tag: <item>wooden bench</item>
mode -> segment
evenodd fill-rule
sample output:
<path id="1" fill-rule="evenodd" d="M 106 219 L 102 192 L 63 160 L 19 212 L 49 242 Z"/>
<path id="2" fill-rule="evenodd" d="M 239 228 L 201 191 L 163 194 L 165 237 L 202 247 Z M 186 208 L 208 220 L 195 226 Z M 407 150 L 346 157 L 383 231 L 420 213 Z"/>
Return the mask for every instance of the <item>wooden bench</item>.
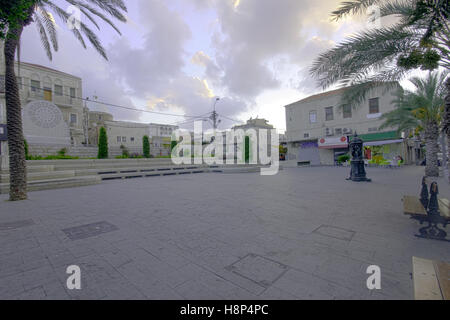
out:
<path id="1" fill-rule="evenodd" d="M 442 229 L 438 227 L 439 224 L 443 226 L 444 230 L 449 223 L 450 225 L 450 201 L 442 198 L 438 199 L 440 215 L 433 215 L 429 214 L 420 201 L 418 197 L 412 196 L 404 196 L 402 200 L 403 202 L 403 208 L 404 214 L 409 216 L 414 219 L 421 223 L 419 224 L 428 223 L 428 227 L 424 227 L 419 230 L 420 234 L 415 236 L 423 238 L 441 240 L 446 241 L 450 241 L 446 239 L 447 233 Z"/>
<path id="2" fill-rule="evenodd" d="M 413 265 L 413 271 L 414 293 L 416 300 L 450 300 L 450 264 L 445 262 L 429 260 L 416 257 L 413 257 L 412 261 Z"/>

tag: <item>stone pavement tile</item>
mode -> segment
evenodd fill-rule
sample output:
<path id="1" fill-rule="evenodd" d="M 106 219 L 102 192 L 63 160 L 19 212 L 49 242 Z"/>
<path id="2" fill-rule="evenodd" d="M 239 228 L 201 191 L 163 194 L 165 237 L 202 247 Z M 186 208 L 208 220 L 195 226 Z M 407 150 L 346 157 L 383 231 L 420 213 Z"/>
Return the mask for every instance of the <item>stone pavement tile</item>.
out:
<path id="1" fill-rule="evenodd" d="M 189 300 L 222 300 L 225 298 L 216 292 L 207 287 L 200 282 L 195 280 L 190 280 L 185 282 L 174 289 L 177 293 L 181 295 L 184 299 Z"/>
<path id="2" fill-rule="evenodd" d="M 51 266 L 47 265 L 27 271 L 22 273 L 22 282 L 25 289 L 26 290 L 32 289 L 57 280 L 59 279 L 57 274 Z"/>
<path id="3" fill-rule="evenodd" d="M 132 260 L 127 254 L 120 250 L 118 250 L 114 252 L 109 252 L 101 253 L 100 256 L 112 266 L 116 268 L 133 261 Z"/>
<path id="4" fill-rule="evenodd" d="M 23 260 L 22 255 L 19 251 L 14 253 L 10 253 L 5 255 L 0 255 L 0 278 L 13 275 L 19 273 L 23 271 Z"/>
<path id="5" fill-rule="evenodd" d="M 67 251 L 63 252 L 60 252 L 52 254 L 51 253 L 47 255 L 47 259 L 48 259 L 53 268 L 57 268 L 63 266 L 63 267 L 67 267 L 72 265 L 76 265 L 77 259 L 74 255 Z"/>
<path id="6" fill-rule="evenodd" d="M 44 288 L 41 286 L 34 288 L 21 293 L 16 296 L 14 296 L 14 300 L 43 300 L 47 298 Z"/>
<path id="7" fill-rule="evenodd" d="M 5 255 L 17 252 L 23 250 L 34 248 L 38 247 L 39 245 L 38 241 L 33 238 L 27 238 L 25 239 L 21 239 L 16 241 L 12 241 L 7 243 L 3 243 L 1 247 L 0 248 L 0 255 Z"/>
<path id="8" fill-rule="evenodd" d="M 47 300 L 68 300 L 70 297 L 66 290 L 64 284 L 59 281 L 51 281 L 53 282 L 46 283 L 42 286 L 45 292 L 46 297 L 44 298 Z"/>
<path id="9" fill-rule="evenodd" d="M 97 255 L 91 255 L 78 258 L 73 264 L 79 266 L 82 274 L 88 274 L 90 279 L 95 282 L 105 282 L 122 277 L 118 270 L 111 265 L 103 258 Z"/>
<path id="10" fill-rule="evenodd" d="M 295 296 L 292 294 L 284 291 L 276 287 L 271 286 L 273 287 L 270 287 L 266 290 L 260 295 L 259 294 L 258 299 L 269 300 L 300 300 L 300 298 Z"/>
<path id="11" fill-rule="evenodd" d="M 144 300 L 148 298 L 135 286 L 123 277 L 119 278 L 116 278 L 98 282 L 98 284 L 106 294 L 106 299 L 111 300 Z"/>
<path id="12" fill-rule="evenodd" d="M 147 244 L 141 246 L 145 251 L 154 256 L 165 263 L 175 268 L 180 268 L 190 263 L 191 261 L 183 257 L 183 251 L 175 249 L 170 249 L 164 246 L 160 245 L 156 246 L 150 242 L 145 243 Z"/>
<path id="13" fill-rule="evenodd" d="M 135 286 L 139 288 L 145 287 L 147 286 L 151 286 L 158 282 L 159 278 L 153 274 L 149 272 L 143 271 L 143 268 L 133 261 L 134 262 L 127 263 L 117 268 L 117 269 L 122 276 Z"/>
<path id="14" fill-rule="evenodd" d="M 366 281 L 368 276 L 363 268 L 364 263 L 360 261 L 349 258 L 331 254 L 329 254 L 324 262 L 317 266 L 316 270 L 312 273 L 317 277 L 348 288 L 355 291 L 366 290 Z M 366 270 L 369 265 L 366 265 L 365 268 Z"/>
<path id="15" fill-rule="evenodd" d="M 13 297 L 14 296 L 24 292 L 25 290 L 24 286 L 23 285 L 23 277 L 22 273 L 18 274 L 13 275 L 0 278 L 0 299 L 12 299 Z"/>
<path id="16" fill-rule="evenodd" d="M 346 299 L 360 299 L 364 297 L 364 295 L 368 296 L 370 292 L 366 289 L 367 292 L 363 291 L 364 289 L 357 291 L 348 288 L 313 275 L 295 270 L 289 270 L 285 275 L 275 282 L 273 287 L 278 288 L 299 298 L 308 300 L 313 299 L 325 300 Z"/>

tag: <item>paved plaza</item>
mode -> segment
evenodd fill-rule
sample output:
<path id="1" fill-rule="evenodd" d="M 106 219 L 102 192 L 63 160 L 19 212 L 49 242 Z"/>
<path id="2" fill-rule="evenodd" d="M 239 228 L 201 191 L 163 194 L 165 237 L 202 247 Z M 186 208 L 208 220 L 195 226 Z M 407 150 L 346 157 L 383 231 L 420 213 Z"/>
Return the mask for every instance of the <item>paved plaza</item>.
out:
<path id="1" fill-rule="evenodd" d="M 0 195 L 0 299 L 413 299 L 412 256 L 450 262 L 450 243 L 416 238 L 419 225 L 403 214 L 401 199 L 404 194 L 418 195 L 424 167 L 407 167 L 400 169 L 368 169 L 368 177 L 373 178 L 373 183 L 358 183 L 346 181 L 349 168 L 316 167 L 312 168 L 287 168 L 274 177 L 265 177 L 255 173 L 225 174 L 211 173 L 113 181 L 93 186 L 30 193 L 27 201 L 12 203 L 7 201 L 7 195 Z M 68 290 L 66 268 L 77 264 L 81 269 L 82 290 Z M 377 264 L 381 269 L 381 290 L 368 291 L 366 268 Z M 440 179 L 440 196 L 449 198 L 450 186 Z"/>

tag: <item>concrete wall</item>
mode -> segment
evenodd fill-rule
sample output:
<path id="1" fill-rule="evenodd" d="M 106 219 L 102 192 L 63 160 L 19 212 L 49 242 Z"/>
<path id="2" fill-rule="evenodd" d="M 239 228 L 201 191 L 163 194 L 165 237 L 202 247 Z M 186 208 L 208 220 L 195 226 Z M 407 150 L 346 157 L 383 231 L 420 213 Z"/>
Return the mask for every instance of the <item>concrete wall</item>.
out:
<path id="1" fill-rule="evenodd" d="M 98 148 L 96 147 L 72 146 L 68 146 L 70 147 L 59 145 L 61 146 L 55 145 L 37 145 L 29 144 L 29 154 L 36 156 L 43 156 L 43 157 L 51 155 L 57 155 L 61 149 L 66 148 L 67 150 L 67 155 L 75 157 L 84 158 L 97 158 L 98 154 Z"/>

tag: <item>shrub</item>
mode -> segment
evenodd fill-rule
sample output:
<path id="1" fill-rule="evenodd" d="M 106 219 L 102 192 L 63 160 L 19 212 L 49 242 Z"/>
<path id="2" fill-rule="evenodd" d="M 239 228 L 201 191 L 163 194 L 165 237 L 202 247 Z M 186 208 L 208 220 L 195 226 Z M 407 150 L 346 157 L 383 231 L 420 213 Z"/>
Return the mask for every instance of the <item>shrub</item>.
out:
<path id="1" fill-rule="evenodd" d="M 177 141 L 171 141 L 171 148 L 170 149 L 172 154 L 173 149 L 176 147 L 177 143 Z"/>
<path id="2" fill-rule="evenodd" d="M 66 148 L 62 148 L 62 149 L 58 151 L 58 155 L 62 157 L 66 156 L 67 150 Z"/>
<path id="3" fill-rule="evenodd" d="M 108 145 L 106 129 L 103 127 L 101 127 L 99 133 L 98 153 L 98 158 L 100 159 L 104 159 L 108 158 Z"/>
<path id="4" fill-rule="evenodd" d="M 122 156 L 127 157 L 129 157 L 129 152 L 127 148 L 123 145 L 121 145 L 120 148 L 122 151 Z"/>
<path id="5" fill-rule="evenodd" d="M 150 146 L 149 137 L 145 135 L 143 138 L 143 154 L 145 158 L 150 158 Z"/>
<path id="6" fill-rule="evenodd" d="M 337 158 L 338 163 L 340 164 L 346 162 L 350 160 L 350 157 L 347 153 L 346 155 L 342 155 Z"/>

